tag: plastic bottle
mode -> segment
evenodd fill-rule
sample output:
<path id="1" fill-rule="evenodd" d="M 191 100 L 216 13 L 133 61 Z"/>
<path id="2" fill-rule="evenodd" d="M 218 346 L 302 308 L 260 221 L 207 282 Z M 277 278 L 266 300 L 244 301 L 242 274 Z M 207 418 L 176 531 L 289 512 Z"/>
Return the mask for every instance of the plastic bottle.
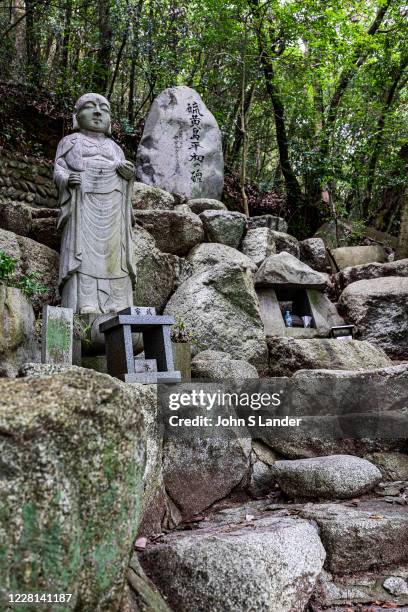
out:
<path id="1" fill-rule="evenodd" d="M 288 309 L 285 313 L 284 318 L 285 323 L 286 327 L 292 327 L 292 318 L 291 313 Z"/>

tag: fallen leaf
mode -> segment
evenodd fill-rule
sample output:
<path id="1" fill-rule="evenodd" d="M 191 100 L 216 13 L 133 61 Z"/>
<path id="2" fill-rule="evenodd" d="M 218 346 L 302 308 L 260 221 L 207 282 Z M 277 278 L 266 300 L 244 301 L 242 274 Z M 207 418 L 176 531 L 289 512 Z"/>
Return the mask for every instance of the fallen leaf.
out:
<path id="1" fill-rule="evenodd" d="M 135 542 L 135 548 L 139 550 L 143 550 L 146 548 L 147 542 L 147 538 L 145 537 L 139 537 L 141 538 L 137 538 Z"/>
<path id="2" fill-rule="evenodd" d="M 370 515 L 369 518 L 378 520 L 383 519 L 384 519 L 384 516 L 382 515 L 376 514 L 372 514 L 374 515 Z"/>

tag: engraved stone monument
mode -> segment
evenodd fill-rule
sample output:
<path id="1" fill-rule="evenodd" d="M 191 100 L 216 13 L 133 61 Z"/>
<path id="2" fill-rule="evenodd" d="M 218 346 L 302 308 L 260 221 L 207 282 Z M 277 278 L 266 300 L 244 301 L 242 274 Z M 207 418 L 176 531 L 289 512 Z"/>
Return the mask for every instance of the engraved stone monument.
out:
<path id="1" fill-rule="evenodd" d="M 111 124 L 110 105 L 107 99 L 95 93 L 88 93 L 79 98 L 75 106 L 73 126 L 78 131 L 60 140 L 55 160 L 54 179 L 58 187 L 61 210 L 58 226 L 62 229 L 62 240 L 59 278 L 62 306 L 70 308 L 77 314 L 99 314 L 115 312 L 132 305 L 132 284 L 135 274 L 132 258 L 132 216 L 131 197 L 134 175 L 134 165 L 126 160 L 122 149 L 109 137 Z"/>
<path id="2" fill-rule="evenodd" d="M 73 309 L 56 307 L 47 305 L 43 307 L 42 328 L 42 350 L 41 359 L 42 363 L 71 365 L 73 353 Z"/>
<path id="3" fill-rule="evenodd" d="M 185 86 L 167 88 L 155 99 L 147 117 L 142 138 L 137 153 L 136 171 L 138 179 L 144 183 L 189 198 L 212 198 L 220 200 L 223 189 L 223 160 L 221 134 L 215 119 L 195 90 Z"/>

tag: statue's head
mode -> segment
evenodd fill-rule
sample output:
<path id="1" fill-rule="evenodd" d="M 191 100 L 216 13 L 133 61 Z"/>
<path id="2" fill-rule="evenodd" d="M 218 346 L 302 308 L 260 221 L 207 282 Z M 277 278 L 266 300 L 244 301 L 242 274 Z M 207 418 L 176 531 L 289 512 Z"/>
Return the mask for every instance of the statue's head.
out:
<path id="1" fill-rule="evenodd" d="M 80 97 L 75 104 L 73 119 L 73 129 L 83 129 L 100 133 L 111 134 L 111 128 L 110 103 L 104 96 L 94 93 L 87 93 Z"/>

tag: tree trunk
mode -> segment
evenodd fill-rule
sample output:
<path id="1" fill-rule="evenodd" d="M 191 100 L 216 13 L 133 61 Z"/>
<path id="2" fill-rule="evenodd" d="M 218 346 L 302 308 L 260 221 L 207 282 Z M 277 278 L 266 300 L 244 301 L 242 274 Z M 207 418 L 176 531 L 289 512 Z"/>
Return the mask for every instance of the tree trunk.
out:
<path id="1" fill-rule="evenodd" d="M 262 23 L 255 15 L 259 7 L 259 0 L 249 0 L 249 4 L 253 10 L 255 19 L 255 28 L 257 37 L 260 61 L 263 70 L 266 90 L 271 100 L 273 110 L 277 142 L 278 146 L 280 164 L 285 183 L 289 208 L 293 210 L 297 208 L 301 205 L 303 199 L 300 185 L 293 170 L 290 160 L 288 142 L 286 128 L 284 107 L 276 81 L 272 59 L 269 54 L 267 42 Z"/>
<path id="2" fill-rule="evenodd" d="M 69 69 L 69 52 L 71 33 L 72 6 L 72 0 L 66 0 L 65 7 L 65 17 L 64 30 L 62 39 L 61 50 L 61 63 L 60 70 L 63 76 Z"/>
<path id="3" fill-rule="evenodd" d="M 242 105 L 242 94 L 241 97 L 240 110 L 239 115 L 236 116 L 234 136 L 234 140 L 228 158 L 228 164 L 232 169 L 238 158 L 244 140 L 243 123 L 247 123 L 248 116 L 254 93 L 255 85 L 251 85 L 244 94 L 244 99 Z"/>
<path id="4" fill-rule="evenodd" d="M 111 51 L 112 43 L 112 29 L 110 21 L 110 0 L 98 0 L 98 16 L 99 38 L 99 46 L 97 54 L 96 69 L 94 76 L 94 84 L 98 93 L 105 94 L 108 87 L 110 68 Z"/>
<path id="5" fill-rule="evenodd" d="M 38 8 L 39 4 L 36 0 L 25 0 L 26 14 L 25 20 L 26 22 L 26 51 L 27 73 L 28 79 L 38 88 L 41 84 L 42 70 L 41 66 L 40 45 L 38 31 L 38 17 L 36 9 Z"/>
<path id="6" fill-rule="evenodd" d="M 397 258 L 400 259 L 408 258 L 408 194 L 406 189 L 401 203 L 401 210 L 400 227 L 399 240 L 397 252 Z"/>
<path id="7" fill-rule="evenodd" d="M 15 0 L 12 6 L 12 24 L 15 25 L 15 36 L 14 40 L 15 50 L 15 55 L 13 69 L 13 74 L 20 80 L 22 69 L 24 65 L 25 57 L 26 22 L 25 17 L 25 5 L 23 0 Z"/>
<path id="8" fill-rule="evenodd" d="M 114 70 L 110 85 L 109 90 L 107 97 L 109 101 L 113 93 L 114 87 L 119 70 L 120 65 L 122 57 L 127 41 L 129 32 L 130 24 L 128 23 L 126 27 L 122 36 L 122 41 L 118 52 Z"/>
<path id="9" fill-rule="evenodd" d="M 377 126 L 376 135 L 368 165 L 366 188 L 362 204 L 362 214 L 363 218 L 368 218 L 370 206 L 372 200 L 372 196 L 375 178 L 375 173 L 383 142 L 384 129 L 387 116 L 393 104 L 395 97 L 399 90 L 398 87 L 404 71 L 408 64 L 408 55 L 402 62 L 395 73 L 394 78 L 388 91 L 384 106 L 377 122 Z"/>
<path id="10" fill-rule="evenodd" d="M 139 0 L 136 10 L 134 13 L 132 21 L 132 30 L 133 38 L 132 42 L 131 63 L 129 81 L 128 113 L 129 124 L 133 124 L 135 116 L 135 87 L 136 67 L 139 51 L 139 26 L 143 5 L 143 0 Z"/>

